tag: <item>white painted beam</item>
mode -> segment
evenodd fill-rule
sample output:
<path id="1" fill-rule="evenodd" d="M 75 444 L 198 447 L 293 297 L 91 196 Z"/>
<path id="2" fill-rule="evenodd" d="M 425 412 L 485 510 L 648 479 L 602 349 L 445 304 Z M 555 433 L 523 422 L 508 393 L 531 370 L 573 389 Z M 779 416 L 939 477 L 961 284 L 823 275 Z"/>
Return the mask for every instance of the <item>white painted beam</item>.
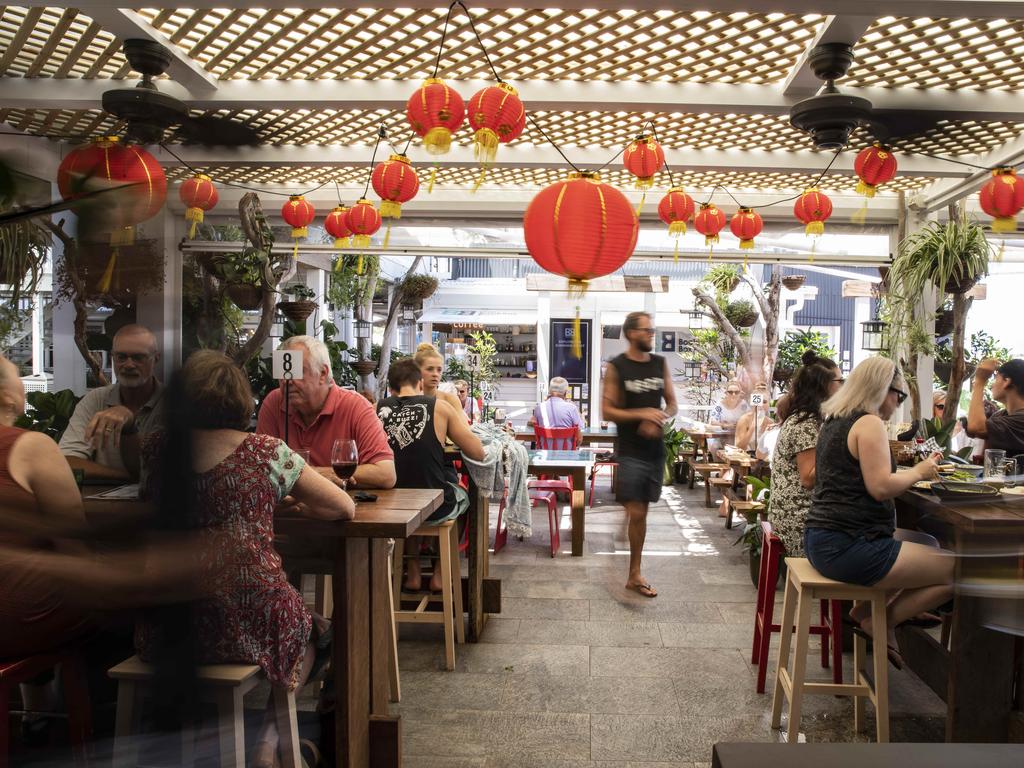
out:
<path id="1" fill-rule="evenodd" d="M 911 203 L 911 207 L 924 213 L 931 213 L 945 208 L 949 205 L 972 194 L 981 188 L 991 176 L 991 172 L 986 169 L 1001 166 L 1016 166 L 1024 163 L 1024 135 L 1021 135 L 984 155 L 971 160 L 978 165 L 984 166 L 986 170 L 981 169 L 970 171 L 968 176 L 958 179 L 949 179 L 938 181 L 915 196 Z"/>
<path id="2" fill-rule="evenodd" d="M 371 148 L 364 145 L 265 145 L 256 147 L 222 148 L 175 147 L 173 151 L 190 165 L 199 168 L 219 165 L 240 166 L 309 166 L 350 167 L 368 163 Z M 818 173 L 828 165 L 832 153 L 808 151 L 801 152 L 781 151 L 665 148 L 666 160 L 673 171 L 715 170 Z M 548 145 L 538 146 L 522 142 L 501 147 L 493 166 L 523 168 L 557 168 L 566 166 L 561 156 Z M 960 178 L 970 174 L 969 168 L 925 157 L 900 156 L 900 173 L 907 176 L 948 177 Z M 424 166 L 435 162 L 442 167 L 478 167 L 470 146 L 456 145 L 446 155 L 426 157 L 420 145 L 415 143 L 410 150 L 411 160 Z M 567 146 L 561 148 L 574 163 L 584 169 L 594 169 L 606 164 L 616 151 L 612 148 Z M 855 152 L 844 152 L 831 166 L 835 172 L 852 172 Z M 178 161 L 161 147 L 150 147 L 150 151 L 165 165 L 179 165 Z"/>
<path id="3" fill-rule="evenodd" d="M 738 12 L 750 13 L 841 14 L 850 10 L 850 0 L 715 0 L 714 4 L 705 0 L 557 0 L 555 7 L 571 9 L 625 10 L 652 11 L 656 10 Z M 1024 16 L 1024 3 L 1019 0 L 857 0 L 856 11 L 862 15 L 923 17 L 1014 18 Z M 336 8 L 447 8 L 450 0 L 271 0 L 259 4 L 261 8 L 331 9 Z M 21 0 L 18 5 L 30 7 L 75 7 L 92 16 L 97 9 L 120 7 L 124 0 Z M 252 8 L 251 0 L 162 0 L 160 8 Z M 523 0 L 474 0 L 472 7 L 474 11 L 490 8 L 521 8 Z"/>
<path id="4" fill-rule="evenodd" d="M 777 85 L 752 85 L 717 83 L 693 83 L 531 80 L 514 82 L 530 111 L 565 111 L 748 114 L 785 115 L 803 95 L 783 95 Z M 196 92 L 161 80 L 160 90 L 187 101 L 193 108 L 234 110 L 278 108 L 289 110 L 404 110 L 408 99 L 421 84 L 420 80 L 231 80 L 219 82 L 215 91 Z M 866 88 L 842 88 L 844 93 L 869 99 L 877 109 L 908 109 L 940 112 L 949 119 L 1024 121 L 1024 92 Z M 0 79 L 0 105 L 22 109 L 99 109 L 103 91 L 128 85 L 125 81 L 6 77 Z M 447 81 L 466 98 L 487 85 L 488 81 Z"/>
<path id="5" fill-rule="evenodd" d="M 855 46 L 873 22 L 875 17 L 854 15 L 833 15 L 827 17 L 812 40 L 796 62 L 783 84 L 782 91 L 783 95 L 807 97 L 818 91 L 822 85 L 822 81 L 817 78 L 810 66 L 808 58 L 811 50 L 818 45 L 833 43 L 845 43 Z"/>
<path id="6" fill-rule="evenodd" d="M 196 93 L 208 93 L 217 88 L 217 81 L 198 63 L 188 56 L 165 35 L 151 25 L 142 17 L 133 10 L 121 8 L 111 5 L 92 8 L 88 13 L 99 25 L 122 41 L 129 39 L 147 39 L 158 43 L 168 50 L 172 58 L 167 74 L 190 91 Z"/>

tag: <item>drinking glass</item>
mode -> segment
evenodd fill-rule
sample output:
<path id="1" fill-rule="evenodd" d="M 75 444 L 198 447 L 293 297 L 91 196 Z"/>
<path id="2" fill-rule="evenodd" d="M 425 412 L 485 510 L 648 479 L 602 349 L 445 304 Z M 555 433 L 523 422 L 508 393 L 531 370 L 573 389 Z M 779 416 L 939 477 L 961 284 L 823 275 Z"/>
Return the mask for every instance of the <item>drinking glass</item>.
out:
<path id="1" fill-rule="evenodd" d="M 335 473 L 343 481 L 343 487 L 347 489 L 348 481 L 354 474 L 358 465 L 358 453 L 355 441 L 350 439 L 339 439 L 334 442 L 332 450 L 332 467 Z"/>
<path id="2" fill-rule="evenodd" d="M 984 460 L 983 479 L 1001 479 L 1005 477 L 1005 472 L 1006 450 L 986 449 L 984 452 Z"/>
<path id="3" fill-rule="evenodd" d="M 294 451 L 297 455 L 301 457 L 306 464 L 309 464 L 310 460 L 310 449 L 298 449 Z"/>

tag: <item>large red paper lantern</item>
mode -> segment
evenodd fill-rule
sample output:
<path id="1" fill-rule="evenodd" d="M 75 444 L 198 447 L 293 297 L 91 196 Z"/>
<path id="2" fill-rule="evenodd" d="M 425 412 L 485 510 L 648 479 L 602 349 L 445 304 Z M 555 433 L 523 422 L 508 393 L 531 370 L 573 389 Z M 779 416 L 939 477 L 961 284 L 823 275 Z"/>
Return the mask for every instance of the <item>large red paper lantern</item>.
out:
<path id="1" fill-rule="evenodd" d="M 725 213 L 712 203 L 703 203 L 699 208 L 694 218 L 694 227 L 701 234 L 705 236 L 705 244 L 709 246 L 719 242 L 719 233 L 725 227 L 726 221 Z"/>
<path id="2" fill-rule="evenodd" d="M 465 107 L 462 97 L 439 78 L 429 78 L 423 84 L 410 98 L 407 103 L 407 118 L 414 131 L 423 138 L 426 151 L 431 154 L 446 154 L 450 148 L 452 135 L 462 124 L 465 118 Z"/>
<path id="3" fill-rule="evenodd" d="M 888 147 L 877 142 L 862 150 L 857 156 L 854 163 L 854 170 L 859 179 L 856 191 L 869 198 L 874 197 L 878 187 L 896 177 L 897 169 L 897 162 L 895 156 Z"/>
<path id="4" fill-rule="evenodd" d="M 314 207 L 300 195 L 290 196 L 288 201 L 283 206 L 281 212 L 282 218 L 292 228 L 291 237 L 297 240 L 308 236 L 308 226 L 315 218 L 316 213 Z"/>
<path id="5" fill-rule="evenodd" d="M 654 176 L 665 163 L 664 152 L 660 144 L 652 135 L 641 135 L 627 146 L 623 154 L 623 165 L 636 179 L 635 185 L 637 189 L 649 189 L 653 184 Z"/>
<path id="6" fill-rule="evenodd" d="M 694 216 L 695 204 L 692 198 L 680 187 L 674 187 L 669 190 L 659 203 L 658 213 L 661 220 L 668 225 L 670 234 L 678 236 L 687 232 L 687 222 Z"/>
<path id="7" fill-rule="evenodd" d="M 744 249 L 754 249 L 754 238 L 763 230 L 763 220 L 757 212 L 749 208 L 742 207 L 734 214 L 730 221 L 730 228 L 732 232 L 740 241 L 739 248 Z"/>
<path id="8" fill-rule="evenodd" d="M 346 214 L 346 223 L 353 236 L 353 247 L 364 248 L 369 246 L 371 236 L 380 229 L 382 221 L 381 215 L 374 207 L 371 201 L 361 197 L 356 203 Z"/>
<path id="9" fill-rule="evenodd" d="M 384 218 L 401 218 L 401 204 L 413 199 L 417 193 L 420 185 L 418 176 L 405 155 L 393 154 L 388 160 L 377 165 L 372 174 L 371 181 L 374 191 L 381 197 L 380 215 Z"/>
<path id="10" fill-rule="evenodd" d="M 536 263 L 548 272 L 568 277 L 572 289 L 585 289 L 587 281 L 614 272 L 628 260 L 636 245 L 639 225 L 638 218 L 630 203 L 620 191 L 602 182 L 596 173 L 571 173 L 567 179 L 550 185 L 539 192 L 530 203 L 524 215 L 524 231 L 527 248 Z"/>
<path id="11" fill-rule="evenodd" d="M 183 182 L 179 188 L 179 197 L 186 207 L 185 219 L 191 223 L 189 234 L 189 239 L 194 238 L 197 226 L 204 221 L 204 212 L 212 209 L 217 204 L 219 197 L 210 177 L 203 174 L 197 174 Z"/>
<path id="12" fill-rule="evenodd" d="M 324 226 L 327 233 L 334 238 L 334 247 L 337 249 L 349 248 L 350 244 L 351 231 L 348 227 L 346 217 L 348 209 L 344 206 L 339 205 L 332 210 L 325 218 Z"/>
<path id="13" fill-rule="evenodd" d="M 525 108 L 516 91 L 511 85 L 502 82 L 482 89 L 472 96 L 468 105 L 467 115 L 470 125 L 474 131 L 474 155 L 481 163 L 488 164 L 494 161 L 499 143 L 508 143 L 519 137 L 524 130 L 526 121 Z"/>
<path id="14" fill-rule="evenodd" d="M 1018 178 L 1013 167 L 1003 167 L 992 171 L 992 177 L 983 187 L 980 192 L 980 205 L 984 212 L 993 218 L 991 228 L 994 233 L 1008 233 L 1017 231 L 1016 215 L 1024 208 L 1024 179 Z"/>
<path id="15" fill-rule="evenodd" d="M 832 200 L 815 188 L 806 190 L 794 203 L 794 214 L 805 226 L 805 233 L 809 235 L 821 235 L 824 231 L 824 222 L 831 216 L 833 209 Z"/>

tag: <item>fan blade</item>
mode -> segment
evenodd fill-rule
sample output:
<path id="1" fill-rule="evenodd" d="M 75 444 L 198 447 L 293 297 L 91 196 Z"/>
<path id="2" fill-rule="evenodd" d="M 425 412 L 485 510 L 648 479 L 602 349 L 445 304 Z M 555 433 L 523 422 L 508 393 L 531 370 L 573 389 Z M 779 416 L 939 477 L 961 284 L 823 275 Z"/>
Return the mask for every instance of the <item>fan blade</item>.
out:
<path id="1" fill-rule="evenodd" d="M 209 115 L 202 115 L 197 117 L 191 117 L 181 123 L 178 132 L 181 139 L 185 144 L 197 144 L 209 146 L 251 146 L 259 143 L 259 136 L 256 130 L 245 124 L 228 118 Z"/>
<path id="2" fill-rule="evenodd" d="M 897 139 L 915 137 L 933 130 L 944 117 L 942 113 L 938 112 L 915 110 L 873 110 L 868 126 L 875 138 L 881 141 L 888 141 Z"/>

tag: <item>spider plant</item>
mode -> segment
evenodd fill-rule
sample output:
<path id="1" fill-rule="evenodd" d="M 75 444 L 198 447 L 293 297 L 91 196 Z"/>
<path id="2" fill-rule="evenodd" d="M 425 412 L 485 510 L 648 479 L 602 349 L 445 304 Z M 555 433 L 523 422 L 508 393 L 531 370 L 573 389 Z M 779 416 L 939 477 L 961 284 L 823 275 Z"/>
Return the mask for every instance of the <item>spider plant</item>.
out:
<path id="1" fill-rule="evenodd" d="M 943 293 L 964 293 L 972 287 L 979 278 L 987 274 L 991 248 L 981 227 L 963 216 L 943 224 L 932 222 L 903 240 L 889 273 L 890 284 L 898 286 L 900 296 L 915 300 L 933 285 Z"/>

